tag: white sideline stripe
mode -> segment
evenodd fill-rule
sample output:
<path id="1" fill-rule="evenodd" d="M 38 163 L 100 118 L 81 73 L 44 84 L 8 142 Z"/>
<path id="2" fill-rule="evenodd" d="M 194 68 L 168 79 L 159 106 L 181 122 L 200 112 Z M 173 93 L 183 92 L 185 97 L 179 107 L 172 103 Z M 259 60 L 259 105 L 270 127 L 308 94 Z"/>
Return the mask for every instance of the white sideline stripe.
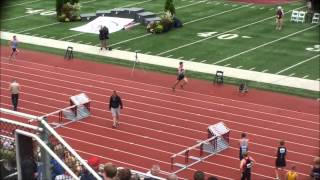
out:
<path id="1" fill-rule="evenodd" d="M 317 117 L 318 119 L 319 115 L 297 111 L 271 106 L 265 105 L 249 102 L 220 97 L 216 96 L 201 94 L 202 93 L 190 92 L 186 91 L 185 93 L 187 93 L 200 96 L 204 96 L 210 98 L 214 98 L 235 102 L 239 102 L 243 104 L 248 104 L 262 107 L 266 108 L 275 109 L 277 110 L 289 112 L 293 112 L 310 116 Z M 156 85 L 140 82 L 119 78 L 95 74 L 90 73 L 76 70 L 68 69 L 60 67 L 55 67 L 62 70 L 67 71 L 73 72 L 76 74 L 82 73 L 83 74 L 87 74 L 104 78 L 114 79 L 118 81 L 122 81 L 131 83 L 135 83 L 154 87 L 163 89 L 168 90 L 168 87 L 164 87 L 162 86 Z M 217 105 L 225 106 L 247 110 L 255 112 L 265 113 L 266 114 L 293 119 L 297 119 L 298 118 L 293 118 L 288 116 L 280 115 L 253 110 L 249 109 L 241 108 L 234 106 L 222 104 L 217 104 Z M 40 66 L 49 67 L 53 67 L 51 66 L 37 63 L 28 61 L 22 59 L 18 59 L 16 60 L 22 61 L 26 63 L 33 64 Z M 151 91 L 150 92 L 162 94 L 172 96 L 176 98 L 188 99 L 189 100 L 195 100 L 195 99 L 168 94 Z M 210 102 L 198 100 L 195 101 L 197 101 L 205 103 L 209 103 L 216 104 L 210 101 Z M 8 60 L 10 58 L 2 56 L 0 57 Z M 0 61 L 1 63 L 5 63 L 2 61 Z M 136 89 L 140 89 L 138 88 L 133 88 Z M 19 66 L 17 65 L 16 65 L 14 66 Z M 58 74 L 63 74 L 61 73 L 60 73 Z"/>
<path id="2" fill-rule="evenodd" d="M 86 34 L 82 32 L 83 33 L 79 33 L 75 34 L 69 36 L 63 37 L 57 40 L 62 40 L 67 39 L 71 37 L 80 36 L 78 35 Z"/>
<path id="3" fill-rule="evenodd" d="M 296 73 L 292 73 L 288 76 L 294 76 L 295 74 Z"/>
<path id="4" fill-rule="evenodd" d="M 163 123 L 156 121 L 138 117 L 125 114 L 122 116 L 127 116 L 132 118 L 139 119 L 143 121 L 147 121 L 149 122 L 156 123 L 164 125 L 170 125 L 171 127 L 171 124 Z M 140 127 L 146 129 L 172 135 L 181 137 L 180 135 L 157 130 L 145 127 L 123 122 L 123 124 L 126 124 L 130 126 Z M 202 133 L 202 134 L 206 135 L 206 132 L 201 131 L 174 125 L 173 126 L 189 131 L 194 131 L 198 133 Z M 39 97 L 45 99 L 49 99 L 55 101 L 64 103 L 64 101 L 54 99 L 36 95 L 34 94 L 28 94 L 29 95 Z M 42 89 L 39 90 L 42 91 L 49 92 L 51 93 L 63 95 L 68 97 L 68 95 L 66 94 L 49 91 Z M 271 149 L 274 149 L 274 147 L 269 146 L 252 142 L 252 144 L 254 144 L 258 146 L 267 147 Z M 313 155 L 305 154 L 293 151 L 290 151 L 290 152 L 302 155 L 303 156 L 308 156 L 313 157 Z M 270 158 L 274 157 L 273 156 L 257 153 L 253 153 Z M 189 139 L 193 141 L 197 141 L 199 139 L 190 138 L 185 136 L 181 136 L 185 138 Z M 93 115 L 91 116 L 100 119 L 105 120 L 105 118 L 98 116 Z M 105 112 L 105 110 L 97 108 L 91 108 L 98 111 Z M 231 137 L 229 138 L 233 140 L 236 142 L 239 140 Z M 185 149 L 185 146 L 176 144 L 171 144 L 174 145 L 180 146 Z M 40 105 L 48 107 L 55 108 L 54 107 L 46 105 L 40 104 Z M 239 148 L 230 146 L 232 149 L 239 150 L 237 149 Z M 166 141 L 158 140 L 159 141 L 164 143 L 168 143 Z M 21 100 L 26 102 L 33 103 L 32 102 L 25 100 Z M 107 122 L 108 121 L 112 122 L 112 120 L 108 118 Z M 28 87 L 32 89 L 36 89 L 38 88 Z M 309 166 L 308 165 L 308 164 L 300 163 L 301 164 Z M 7 96 L 3 96 L 8 99 L 10 98 Z M 84 123 L 87 124 L 92 125 L 94 124 L 88 123 Z M 7 90 L 8 89 L 2 88 L 3 90 Z M 21 93 L 23 94 L 27 94 L 28 93 Z M 100 102 L 98 102 L 102 104 L 104 103 Z M 136 136 L 138 135 L 134 134 L 132 134 Z M 96 126 L 100 126 L 98 125 L 93 125 Z M 7 82 L 8 84 L 11 82 Z M 204 125 L 208 125 L 210 124 L 206 124 Z M 37 105 L 39 105 L 38 102 Z"/>
<path id="5" fill-rule="evenodd" d="M 102 136 L 102 135 L 84 131 L 72 128 L 64 127 L 63 128 L 85 133 L 88 134 L 95 136 L 101 137 L 107 139 L 111 139 L 122 142 L 124 141 L 120 140 L 109 137 Z M 162 152 L 163 153 L 167 153 L 171 154 L 173 153 L 162 150 L 156 149 L 138 144 L 134 143 L 129 143 L 132 145 L 133 145 L 150 149 Z M 90 123 L 82 122 L 79 123 L 84 124 L 99 127 L 99 128 L 110 129 L 100 125 Z M 101 119 L 105 121 L 109 121 L 112 122 L 112 120 L 111 119 L 105 120 L 105 118 L 97 116 L 92 115 L 92 117 L 94 117 L 98 119 Z M 130 135 L 143 137 L 145 137 L 138 134 L 127 132 L 122 132 Z M 273 156 L 269 156 L 267 155 L 254 152 L 251 153 L 254 154 L 255 154 L 268 157 L 269 158 L 273 158 Z M 227 157 L 231 159 L 237 159 L 237 158 L 230 156 L 223 155 L 221 154 L 217 154 L 217 156 L 222 156 Z M 155 138 L 148 137 L 148 139 L 152 139 L 156 141 L 159 141 L 164 143 L 168 143 L 168 141 L 164 141 L 157 139 L 153 139 Z M 311 166 L 308 164 L 302 163 L 289 160 L 288 161 L 296 163 L 307 166 Z M 270 168 L 275 168 L 272 166 L 266 165 L 257 163 L 257 164 Z M 172 145 L 181 146 L 182 148 L 186 148 L 186 146 L 178 144 L 174 144 Z M 130 126 L 138 126 L 136 125 L 135 125 L 123 122 L 123 124 L 126 124 Z M 137 127 L 139 127 L 151 130 L 158 131 L 156 130 L 140 126 Z M 231 149 L 238 150 L 238 147 L 234 147 L 230 146 Z M 40 104 L 40 105 L 53 108 L 51 106 Z M 232 139 L 235 141 L 239 141 L 237 139 L 231 138 Z M 28 109 L 30 111 L 37 112 L 39 111 L 36 111 Z M 164 133 L 166 132 L 160 131 L 157 132 Z M 213 163 L 205 161 L 203 161 L 211 164 Z M 104 112 L 104 110 L 100 109 L 99 110 Z M 195 141 L 198 139 L 191 139 Z M 26 102 L 33 103 L 29 101 L 28 101 Z M 188 138 L 184 136 L 183 136 L 181 137 Z M 8 106 L 10 105 L 6 104 L 4 104 Z M 274 147 L 270 147 L 273 149 L 274 149 Z M 21 101 L 25 101 L 27 100 L 23 100 Z M 9 99 L 8 97 L 5 98 Z M 41 97 L 44 98 L 46 97 Z M 206 132 L 201 132 L 204 133 Z"/>
<path id="6" fill-rule="evenodd" d="M 289 67 L 279 71 L 280 72 L 278 72 L 274 74 L 279 74 L 293 68 L 302 64 L 311 60 L 319 57 L 320 55 L 319 54 L 317 55 L 312 57 L 300 62 L 295 64 L 291 66 L 289 66 Z"/>
<path id="7" fill-rule="evenodd" d="M 320 25 L 316 25 L 309 27 L 291 34 L 285 36 L 272 41 L 270 41 L 268 42 L 255 47 L 242 52 L 228 57 L 220 60 L 214 63 L 217 64 L 218 64 L 218 63 L 226 61 L 233 58 L 244 54 L 255 50 L 257 49 L 268 45 L 282 40 L 285 39 L 286 39 L 297 34 L 307 31 Z"/>
<path id="8" fill-rule="evenodd" d="M 204 60 L 200 61 L 200 63 L 203 63 L 207 61 L 208 60 Z"/>
<path id="9" fill-rule="evenodd" d="M 105 89 L 98 87 L 90 86 L 83 84 L 75 82 L 66 81 L 64 80 L 47 77 L 43 77 L 38 75 L 32 74 L 30 73 L 20 72 L 22 74 L 26 74 L 37 77 L 40 77 L 52 80 L 63 82 L 67 82 L 70 84 L 74 84 L 91 87 L 97 89 Z M 285 132 L 278 130 L 267 128 L 254 125 L 247 125 L 253 127 L 262 129 L 276 132 L 285 134 L 289 134 L 293 136 L 296 135 L 296 136 L 303 137 L 307 139 L 313 139 L 318 140 L 318 138 L 308 137 L 310 136 L 299 135 L 287 132 Z M 202 116 L 202 117 L 211 119 L 213 117 L 206 115 L 198 114 L 190 112 L 185 112 L 185 111 L 168 108 L 155 105 L 147 104 L 148 106 L 152 106 L 158 108 L 160 108 L 168 110 L 180 112 L 198 116 Z M 225 113 L 231 115 L 236 116 L 253 119 L 261 121 L 265 121 L 269 122 L 270 121 L 259 119 L 260 118 L 248 117 L 249 116 L 240 115 L 232 113 Z M 233 121 L 228 119 L 224 119 L 220 118 L 222 120 L 235 124 L 241 124 L 243 123 L 235 122 Z M 292 126 L 298 128 L 309 130 L 313 130 L 312 129 L 295 126 L 291 125 L 286 125 L 288 126 Z M 155 113 L 158 115 L 166 117 L 175 118 L 175 117 L 167 115 Z M 133 101 L 133 103 L 141 104 L 146 105 L 146 104 L 137 101 Z M 5 70 L 20 73 L 18 72 L 20 71 L 8 70 L 10 69 L 5 69 Z M 99 94 L 93 92 L 89 92 L 91 93 L 99 96 Z M 279 123 L 274 123 L 277 124 L 285 125 L 287 124 Z M 221 113 L 223 113 L 224 112 L 220 111 L 214 110 Z M 43 83 L 42 84 L 50 85 L 51 84 Z M 55 85 L 54 86 L 60 87 L 61 89 L 61 86 Z M 64 87 L 64 88 L 69 89 L 71 88 Z M 319 132 L 320 131 L 314 130 L 313 131 Z M 126 100 L 130 102 L 132 100 Z M 1 68 L 2 70 L 5 68 Z M 8 75 L 4 75 L 2 76 L 6 76 Z M 31 81 L 33 80 L 28 80 Z"/>
<path id="10" fill-rule="evenodd" d="M 306 75 L 301 78 L 306 78 L 310 76 L 308 75 Z"/>
<path id="11" fill-rule="evenodd" d="M 254 70 L 256 68 L 254 67 L 253 67 L 248 70 Z"/>
<path id="12" fill-rule="evenodd" d="M 261 72 L 267 72 L 269 70 L 267 69 L 266 69 Z"/>
<path id="13" fill-rule="evenodd" d="M 36 27 L 23 30 L 24 31 L 19 31 L 16 33 L 20 34 L 18 33 L 23 33 L 29 31 L 42 28 L 45 27 L 51 26 L 62 23 L 60 22 L 56 22 L 54 23 L 48 24 Z"/>
<path id="14" fill-rule="evenodd" d="M 33 13 L 25 15 L 19 16 L 12 18 L 4 19 L 0 21 L 3 22 L 13 20 L 22 18 L 33 15 L 38 14 L 38 11 L 37 13 Z M 80 2 L 80 6 L 82 4 L 90 3 L 95 1 L 97 0 L 89 0 L 91 1 Z M 49 9 L 49 11 L 52 11 L 56 9 L 54 9 Z"/>
<path id="15" fill-rule="evenodd" d="M 175 51 L 182 48 L 195 44 L 201 42 L 205 41 L 224 34 L 241 29 L 252 25 L 257 24 L 264 21 L 271 19 L 275 18 L 273 17 L 275 16 L 270 16 L 272 17 L 265 18 L 261 20 L 251 23 L 241 26 L 238 27 L 224 32 L 223 33 L 219 33 L 215 35 L 205 38 L 201 39 L 197 41 L 180 46 L 179 46 L 175 48 L 173 48 L 170 50 L 165 51 L 158 54 L 156 55 L 160 55 L 170 52 Z M 229 10 L 229 11 L 245 7 L 249 6 L 250 4 L 249 5 L 238 7 L 240 8 L 237 8 Z M 306 7 L 304 6 L 300 7 L 295 9 L 300 9 Z M 291 9 L 290 11 L 286 12 L 288 13 L 292 11 Z"/>
<path id="16" fill-rule="evenodd" d="M 42 0 L 35 0 L 33 1 L 28 1 L 23 3 L 6 6 L 1 7 L 4 8 L 5 8 L 17 6 L 28 4 L 40 1 Z"/>

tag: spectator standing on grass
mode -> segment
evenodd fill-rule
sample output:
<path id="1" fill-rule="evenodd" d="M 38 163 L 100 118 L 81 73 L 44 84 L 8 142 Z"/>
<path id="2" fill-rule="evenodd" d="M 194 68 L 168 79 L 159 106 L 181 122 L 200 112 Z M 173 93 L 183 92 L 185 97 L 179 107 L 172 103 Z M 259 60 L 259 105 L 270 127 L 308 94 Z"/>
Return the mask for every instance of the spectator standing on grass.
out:
<path id="1" fill-rule="evenodd" d="M 310 174 L 310 180 L 320 180 L 320 157 L 315 157 L 314 161 L 314 165 L 312 167 Z"/>
<path id="2" fill-rule="evenodd" d="M 284 15 L 284 11 L 281 6 L 278 6 L 276 13 L 276 30 L 281 30 L 282 28 Z"/>
<path id="3" fill-rule="evenodd" d="M 101 48 L 99 49 L 103 50 L 104 47 L 107 51 L 107 39 L 109 39 L 109 31 L 107 27 L 105 26 L 104 26 L 100 28 L 99 33 L 99 37 L 101 45 Z"/>
<path id="4" fill-rule="evenodd" d="M 195 172 L 193 178 L 195 180 L 205 180 L 205 175 L 203 171 L 198 170 L 198 171 Z"/>
<path id="5" fill-rule="evenodd" d="M 13 38 L 10 42 L 10 45 L 12 49 L 11 56 L 10 54 L 9 60 L 13 59 L 11 58 L 15 59 L 15 58 L 18 53 L 19 52 L 17 48 L 19 43 L 19 42 L 16 37 L 17 36 L 13 36 Z"/>
<path id="6" fill-rule="evenodd" d="M 251 173 L 252 167 L 255 162 L 255 160 L 247 154 L 249 153 L 247 152 L 243 154 L 243 158 L 240 162 L 240 168 L 241 176 L 241 180 L 251 180 Z"/>
<path id="7" fill-rule="evenodd" d="M 277 148 L 275 165 L 275 169 L 276 179 L 280 179 L 279 174 L 279 170 L 281 174 L 280 176 L 283 177 L 284 175 L 284 169 L 286 166 L 286 160 L 287 150 L 285 146 L 285 142 L 284 140 L 280 140 L 279 143 L 279 147 Z"/>
<path id="8" fill-rule="evenodd" d="M 17 111 L 18 103 L 19 95 L 20 91 L 21 87 L 20 89 L 20 84 L 15 80 L 13 80 L 11 84 L 10 82 L 9 89 L 11 94 L 11 98 L 14 112 L 15 111 Z"/>
<path id="9" fill-rule="evenodd" d="M 240 154 L 239 152 L 239 156 L 240 162 L 243 158 L 243 154 L 247 152 L 248 152 L 248 145 L 249 139 L 247 137 L 246 133 L 243 132 L 241 135 L 241 139 L 239 141 L 239 147 L 240 145 L 239 150 Z"/>
<path id="10" fill-rule="evenodd" d="M 172 88 L 172 89 L 174 92 L 176 87 L 182 80 L 185 81 L 181 84 L 180 85 L 181 89 L 182 88 L 188 83 L 188 80 L 185 74 L 185 70 L 183 64 L 183 62 L 181 62 L 179 63 L 178 72 L 177 79 Z"/>
<path id="11" fill-rule="evenodd" d="M 289 170 L 286 174 L 285 180 L 298 180 L 298 173 L 296 171 L 296 166 L 294 165 L 292 165 L 291 170 Z"/>
<path id="12" fill-rule="evenodd" d="M 112 96 L 110 97 L 109 104 L 109 110 L 111 111 L 113 119 L 113 124 L 112 128 L 117 128 L 119 125 L 119 119 L 120 113 L 120 109 L 123 109 L 123 106 L 122 101 L 120 97 L 121 96 L 118 96 L 116 91 L 114 89 Z"/>

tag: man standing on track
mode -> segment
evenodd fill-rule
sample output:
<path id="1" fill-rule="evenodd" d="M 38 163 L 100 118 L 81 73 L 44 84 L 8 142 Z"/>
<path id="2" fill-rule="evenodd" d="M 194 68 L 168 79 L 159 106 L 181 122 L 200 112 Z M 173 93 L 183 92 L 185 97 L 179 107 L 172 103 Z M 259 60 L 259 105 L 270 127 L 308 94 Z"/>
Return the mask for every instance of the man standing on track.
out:
<path id="1" fill-rule="evenodd" d="M 276 165 L 275 169 L 276 179 L 280 180 L 279 175 L 279 171 L 278 173 L 279 169 L 281 172 L 281 176 L 284 177 L 284 171 L 283 173 L 285 166 L 286 168 L 286 158 L 287 150 L 285 146 L 283 145 L 285 145 L 285 141 L 284 140 L 280 140 L 279 142 L 280 146 L 277 149 L 277 153 L 276 151 L 277 157 L 276 156 L 275 167 Z"/>
<path id="2" fill-rule="evenodd" d="M 9 58 L 10 61 L 12 58 L 15 59 L 15 57 L 18 53 L 19 52 L 17 48 L 19 42 L 18 41 L 16 37 L 17 36 L 13 36 L 13 38 L 10 42 L 10 45 L 12 49 L 12 52 Z"/>
<path id="3" fill-rule="evenodd" d="M 278 8 L 276 14 L 276 30 L 280 30 L 282 29 L 283 21 L 284 12 L 281 6 L 278 6 Z"/>
<path id="4" fill-rule="evenodd" d="M 172 88 L 172 89 L 174 92 L 176 87 L 180 82 L 182 80 L 184 81 L 183 84 L 180 85 L 181 89 L 182 88 L 188 83 L 187 77 L 185 75 L 185 70 L 183 66 L 183 62 L 180 62 L 179 65 L 178 70 L 178 74 L 177 79 L 175 83 Z"/>
<path id="5" fill-rule="evenodd" d="M 114 89 L 112 96 L 110 97 L 109 106 L 109 110 L 111 111 L 113 119 L 113 124 L 112 128 L 116 128 L 120 125 L 119 124 L 120 108 L 123 109 L 123 106 L 120 96 L 119 97 Z"/>
<path id="6" fill-rule="evenodd" d="M 249 153 L 247 152 L 243 154 L 243 158 L 240 162 L 240 168 L 241 176 L 241 180 L 251 180 L 251 171 L 253 164 L 254 162 L 255 164 L 255 160 L 247 154 Z"/>
<path id="7" fill-rule="evenodd" d="M 13 106 L 13 110 L 16 111 L 17 111 L 18 101 L 19 97 L 20 87 L 19 82 L 18 84 L 16 80 L 13 80 L 11 84 L 10 82 L 9 89 L 11 94 L 11 98 Z"/>
<path id="8" fill-rule="evenodd" d="M 243 158 L 243 154 L 248 152 L 248 145 L 249 139 L 247 139 L 246 134 L 247 133 L 242 133 L 241 135 L 241 139 L 239 140 L 240 150 L 239 156 L 240 162 Z"/>

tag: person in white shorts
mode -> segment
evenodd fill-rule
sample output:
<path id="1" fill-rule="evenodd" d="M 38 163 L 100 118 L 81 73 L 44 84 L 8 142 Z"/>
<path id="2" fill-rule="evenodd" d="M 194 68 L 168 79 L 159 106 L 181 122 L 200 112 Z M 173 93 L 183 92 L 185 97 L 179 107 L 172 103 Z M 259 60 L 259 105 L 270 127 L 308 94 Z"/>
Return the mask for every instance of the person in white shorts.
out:
<path id="1" fill-rule="evenodd" d="M 111 111 L 113 119 L 113 124 L 112 128 L 117 128 L 119 125 L 119 119 L 120 113 L 120 109 L 123 109 L 123 106 L 120 96 L 119 97 L 114 89 L 112 96 L 110 97 L 109 106 L 109 110 Z"/>

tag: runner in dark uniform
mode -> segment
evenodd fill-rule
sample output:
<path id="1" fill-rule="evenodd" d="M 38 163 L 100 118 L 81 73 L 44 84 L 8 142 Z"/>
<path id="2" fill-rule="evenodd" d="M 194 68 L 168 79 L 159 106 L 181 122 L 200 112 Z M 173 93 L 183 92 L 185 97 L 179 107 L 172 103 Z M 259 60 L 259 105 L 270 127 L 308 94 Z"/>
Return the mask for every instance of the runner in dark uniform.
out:
<path id="1" fill-rule="evenodd" d="M 279 174 L 278 170 L 280 170 L 282 172 L 282 176 L 284 176 L 283 171 L 286 165 L 286 158 L 287 150 L 285 146 L 284 147 L 285 142 L 284 140 L 280 140 L 280 145 L 277 149 L 277 156 L 275 164 L 276 168 L 275 169 L 276 179 L 279 179 Z"/>
<path id="2" fill-rule="evenodd" d="M 240 170 L 242 174 L 241 175 L 241 180 L 251 180 L 251 171 L 253 164 L 255 161 L 252 157 L 248 156 L 248 153 L 247 152 L 243 154 L 243 158 L 240 162 Z"/>
<path id="3" fill-rule="evenodd" d="M 320 180 L 320 157 L 316 157 L 314 160 L 314 164 L 311 171 L 310 176 L 310 180 Z"/>

